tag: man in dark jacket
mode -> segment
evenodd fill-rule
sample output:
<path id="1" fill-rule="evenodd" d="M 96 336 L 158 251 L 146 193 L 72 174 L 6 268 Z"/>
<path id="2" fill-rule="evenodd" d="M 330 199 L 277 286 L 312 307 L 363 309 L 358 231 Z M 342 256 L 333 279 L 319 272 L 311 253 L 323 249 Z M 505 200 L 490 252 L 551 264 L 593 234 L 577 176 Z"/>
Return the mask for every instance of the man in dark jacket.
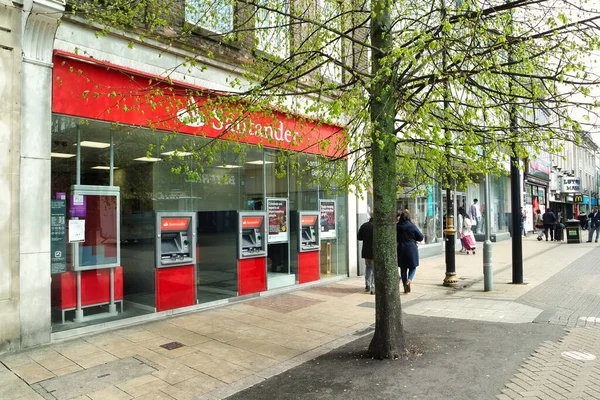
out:
<path id="1" fill-rule="evenodd" d="M 595 241 L 597 244 L 598 240 L 598 236 L 600 232 L 600 212 L 599 214 L 598 209 L 597 207 L 593 209 L 593 211 L 588 216 L 588 241 L 586 242 L 591 242 L 593 237 L 594 232 L 596 233 L 596 237 Z"/>
<path id="2" fill-rule="evenodd" d="M 365 260 L 366 269 L 365 270 L 365 291 L 375 295 L 374 267 L 373 256 L 373 231 L 372 218 L 370 218 L 368 222 L 364 223 L 359 229 L 357 236 L 359 241 L 363 241 L 363 245 L 361 255 Z"/>
<path id="3" fill-rule="evenodd" d="M 542 217 L 543 221 L 545 239 L 548 241 L 548 232 L 550 232 L 550 240 L 554 242 L 554 231 L 557 220 L 556 215 L 553 213 L 552 209 L 548 208 Z"/>

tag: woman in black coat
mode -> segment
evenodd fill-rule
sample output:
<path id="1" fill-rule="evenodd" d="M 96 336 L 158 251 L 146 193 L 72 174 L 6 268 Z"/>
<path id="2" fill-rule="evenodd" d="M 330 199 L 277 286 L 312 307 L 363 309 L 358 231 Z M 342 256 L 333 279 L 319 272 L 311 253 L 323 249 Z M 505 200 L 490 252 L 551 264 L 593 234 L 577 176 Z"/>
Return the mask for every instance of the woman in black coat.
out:
<path id="1" fill-rule="evenodd" d="M 422 241 L 424 237 L 417 227 L 410 221 L 410 215 L 404 210 L 400 215 L 399 221 L 397 224 L 397 249 L 398 265 L 400 269 L 401 277 L 405 293 L 409 293 L 411 290 L 410 284 L 414 277 L 416 268 L 419 264 L 419 256 L 416 241 Z"/>

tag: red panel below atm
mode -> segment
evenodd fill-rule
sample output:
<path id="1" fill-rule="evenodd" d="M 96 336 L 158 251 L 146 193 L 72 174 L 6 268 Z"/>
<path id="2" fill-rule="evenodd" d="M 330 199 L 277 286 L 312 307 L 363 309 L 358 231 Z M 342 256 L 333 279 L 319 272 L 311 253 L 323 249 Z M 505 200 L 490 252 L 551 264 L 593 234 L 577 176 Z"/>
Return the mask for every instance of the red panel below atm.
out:
<path id="1" fill-rule="evenodd" d="M 238 260 L 238 295 L 240 296 L 267 290 L 266 289 L 266 258 L 262 257 L 258 258 L 251 258 Z"/>
<path id="2" fill-rule="evenodd" d="M 196 302 L 195 290 L 194 265 L 181 266 L 156 269 L 156 306 L 157 312 L 184 307 L 194 305 Z"/>
<path id="3" fill-rule="evenodd" d="M 105 303 L 110 302 L 110 269 L 96 269 L 96 270 L 81 271 L 81 283 L 82 287 L 81 294 L 82 306 Z M 71 309 L 76 307 L 77 283 L 77 273 L 72 271 L 52 275 L 52 282 L 51 286 L 52 294 L 52 306 L 62 309 Z M 114 292 L 115 300 L 123 300 L 123 268 L 119 266 L 115 268 L 114 285 Z"/>
<path id="4" fill-rule="evenodd" d="M 319 251 L 313 251 L 311 252 L 302 252 L 298 253 L 298 282 L 299 284 L 315 281 L 320 279 L 320 266 Z"/>

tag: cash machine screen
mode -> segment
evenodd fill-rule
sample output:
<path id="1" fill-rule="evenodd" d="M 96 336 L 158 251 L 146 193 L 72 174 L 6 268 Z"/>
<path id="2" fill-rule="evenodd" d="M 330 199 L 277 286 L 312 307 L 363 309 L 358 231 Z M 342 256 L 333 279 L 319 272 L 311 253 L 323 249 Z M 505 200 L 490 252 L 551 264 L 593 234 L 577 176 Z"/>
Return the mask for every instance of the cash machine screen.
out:
<path id="1" fill-rule="evenodd" d="M 190 225 L 190 218 L 173 218 L 163 217 L 161 221 L 160 250 L 160 262 L 162 266 L 179 265 L 193 262 L 192 253 L 192 247 L 189 242 L 188 233 Z"/>
<path id="2" fill-rule="evenodd" d="M 265 255 L 265 247 L 263 241 L 263 232 L 265 220 L 264 216 L 243 216 L 241 219 L 241 234 L 240 238 L 241 256 L 244 257 L 253 257 Z"/>
<path id="3" fill-rule="evenodd" d="M 317 227 L 317 215 L 301 215 L 301 228 L 300 243 L 301 251 L 303 251 L 319 249 L 319 243 Z"/>

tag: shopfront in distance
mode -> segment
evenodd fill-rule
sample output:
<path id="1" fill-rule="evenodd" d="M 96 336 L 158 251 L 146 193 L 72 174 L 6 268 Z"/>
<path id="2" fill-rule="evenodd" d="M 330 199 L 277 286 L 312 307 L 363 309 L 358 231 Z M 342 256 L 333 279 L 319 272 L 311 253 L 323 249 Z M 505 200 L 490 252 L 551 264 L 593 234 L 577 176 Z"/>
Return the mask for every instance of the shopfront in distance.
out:
<path id="1" fill-rule="evenodd" d="M 247 155 L 242 163 L 232 145 L 221 161 L 208 166 L 195 179 L 176 171 L 181 164 L 202 162 L 195 157 L 180 150 L 187 140 L 202 145 L 223 133 L 226 123 L 218 118 L 203 124 L 184 125 L 183 110 L 173 105 L 187 104 L 183 94 L 181 102 L 157 98 L 159 91 L 153 90 L 153 106 L 147 103 L 152 77 L 114 65 L 102 64 L 70 54 L 58 53 L 54 56 L 51 183 L 52 213 L 52 330 L 57 332 L 114 320 L 173 310 L 189 310 L 275 289 L 348 274 L 347 198 L 344 192 L 325 191 L 317 185 L 301 184 L 289 167 L 284 176 L 275 172 L 277 153 L 281 148 L 298 151 L 301 165 L 310 166 L 319 147 L 295 142 L 294 135 L 310 137 L 316 144 L 320 138 L 334 138 L 340 128 L 299 119 L 275 112 L 277 123 L 265 123 L 265 131 L 251 133 L 243 145 Z M 308 263 L 300 249 L 303 211 L 319 214 L 318 256 L 313 255 Z M 162 84 L 165 89 L 186 94 L 190 87 Z M 261 115 L 250 115 L 256 126 L 261 126 Z"/>

